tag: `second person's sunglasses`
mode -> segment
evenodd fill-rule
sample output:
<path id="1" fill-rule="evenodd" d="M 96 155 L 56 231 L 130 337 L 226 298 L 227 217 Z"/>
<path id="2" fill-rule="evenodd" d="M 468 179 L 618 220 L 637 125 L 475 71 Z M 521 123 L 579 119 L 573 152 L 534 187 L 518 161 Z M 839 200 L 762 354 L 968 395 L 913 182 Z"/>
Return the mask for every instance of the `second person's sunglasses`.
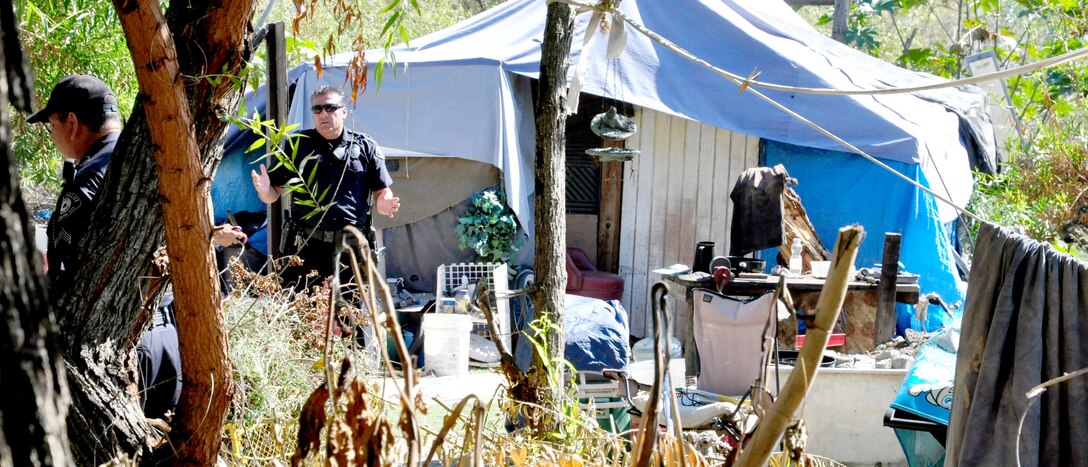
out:
<path id="1" fill-rule="evenodd" d="M 311 110 L 313 114 L 318 114 L 322 112 L 327 112 L 331 113 L 337 111 L 345 106 L 338 104 L 317 104 L 311 106 Z"/>

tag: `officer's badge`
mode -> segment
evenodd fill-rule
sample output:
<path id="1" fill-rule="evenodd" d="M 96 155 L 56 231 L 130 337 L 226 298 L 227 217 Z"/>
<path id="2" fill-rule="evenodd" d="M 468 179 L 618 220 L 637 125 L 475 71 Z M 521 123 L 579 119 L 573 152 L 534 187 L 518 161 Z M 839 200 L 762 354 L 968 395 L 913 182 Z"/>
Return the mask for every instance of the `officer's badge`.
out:
<path id="1" fill-rule="evenodd" d="M 81 207 L 81 201 L 79 197 L 76 193 L 66 193 L 62 198 L 60 204 L 59 211 L 56 215 L 58 216 L 58 220 L 66 217 L 77 210 Z"/>

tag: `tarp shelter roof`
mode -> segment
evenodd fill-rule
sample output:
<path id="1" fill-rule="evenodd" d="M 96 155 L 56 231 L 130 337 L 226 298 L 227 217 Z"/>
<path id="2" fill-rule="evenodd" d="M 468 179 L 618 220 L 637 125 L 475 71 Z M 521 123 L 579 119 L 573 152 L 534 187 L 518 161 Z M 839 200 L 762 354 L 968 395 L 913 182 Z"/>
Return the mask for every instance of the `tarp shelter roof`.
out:
<path id="1" fill-rule="evenodd" d="M 502 170 L 511 203 L 524 225 L 531 225 L 533 122 L 527 82 L 514 76 L 537 77 L 547 2 L 542 0 L 511 0 L 454 26 L 412 41 L 409 47 L 394 48 L 396 66 L 361 96 L 353 125 L 374 136 L 381 144 L 429 154 L 455 156 L 491 163 Z M 847 89 L 874 89 L 939 82 L 940 78 L 901 69 L 822 36 L 780 0 L 623 0 L 621 12 L 713 65 L 740 75 L 759 69 L 761 81 L 800 87 Z M 587 60 L 584 92 L 616 99 L 734 131 L 805 147 L 844 150 L 839 144 L 747 92 L 738 94 L 736 86 L 709 70 L 666 49 L 629 27 L 626 50 L 615 60 L 605 59 L 606 36 L 598 37 L 584 54 L 581 49 L 589 14 L 581 14 L 575 22 L 571 74 L 578 60 Z M 921 165 L 927 179 L 962 206 L 971 195 L 970 156 L 961 138 L 959 117 L 949 109 L 982 109 L 984 95 L 950 89 L 921 95 L 831 96 L 763 90 L 765 94 L 876 157 Z M 320 79 L 312 69 L 302 76 L 290 120 L 312 127 L 306 104 L 310 92 L 321 84 L 342 85 L 351 53 L 330 58 Z M 368 51 L 372 72 L 383 51 Z M 949 221 L 955 213 L 942 203 L 942 220 Z"/>

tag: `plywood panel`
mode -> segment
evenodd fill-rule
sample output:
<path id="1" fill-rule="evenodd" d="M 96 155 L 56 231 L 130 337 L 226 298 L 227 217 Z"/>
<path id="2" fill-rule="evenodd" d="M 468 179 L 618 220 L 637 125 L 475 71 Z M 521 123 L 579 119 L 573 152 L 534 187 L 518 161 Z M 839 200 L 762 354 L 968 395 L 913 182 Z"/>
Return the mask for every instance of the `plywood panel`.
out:
<path id="1" fill-rule="evenodd" d="M 646 284 L 648 271 L 647 267 L 651 235 L 650 228 L 653 200 L 652 188 L 655 175 L 655 154 L 656 112 L 644 112 L 642 114 L 642 129 L 639 133 L 640 149 L 641 150 L 637 183 L 636 221 L 634 243 L 634 251 L 633 272 L 631 280 L 631 303 L 630 318 L 633 334 L 637 336 L 645 335 L 647 329 L 650 315 L 646 312 L 648 294 Z"/>
<path id="2" fill-rule="evenodd" d="M 747 150 L 748 148 L 747 135 L 737 135 L 732 139 L 730 149 L 730 163 L 731 171 L 734 175 L 730 187 L 730 191 L 735 183 L 736 179 L 745 169 L 749 167 Z M 732 204 L 730 204 L 729 214 L 730 226 L 732 218 Z"/>
<path id="3" fill-rule="evenodd" d="M 669 181 L 674 169 L 669 163 L 672 135 L 672 117 L 666 114 L 657 112 L 655 116 L 655 129 L 653 136 L 655 163 L 652 186 L 647 187 L 651 192 L 651 215 L 647 222 L 650 233 L 646 263 L 646 274 L 642 281 L 643 290 L 641 294 L 646 303 L 643 317 L 646 321 L 646 329 L 652 330 L 651 307 L 649 296 L 650 288 L 656 279 L 651 271 L 661 266 L 666 261 L 665 254 L 667 246 L 666 233 L 669 203 Z"/>
<path id="4" fill-rule="evenodd" d="M 636 212 L 637 191 L 638 187 L 637 180 L 638 168 L 644 161 L 644 157 L 637 157 L 631 161 L 623 163 L 623 175 L 625 183 L 623 185 L 623 200 L 633 200 L 629 202 L 623 202 L 621 207 L 620 232 L 620 238 L 618 254 L 618 274 L 625 280 L 625 289 L 621 301 L 628 310 L 629 314 L 633 311 L 631 296 L 633 280 L 633 261 L 635 230 L 637 225 Z M 636 109 L 633 119 L 638 128 L 642 129 L 642 109 Z M 637 149 L 641 147 L 639 136 L 637 135 L 626 143 L 630 148 Z"/>
<path id="5" fill-rule="evenodd" d="M 744 157 L 744 168 L 758 167 L 759 163 L 758 144 L 759 139 L 756 137 L 745 135 L 742 141 L 743 148 L 742 150 Z"/>
<path id="6" fill-rule="evenodd" d="M 700 123 L 699 128 L 700 132 L 698 154 L 699 173 L 697 182 L 698 188 L 696 192 L 696 218 L 695 241 L 716 241 L 711 238 L 714 208 L 713 198 L 716 191 L 725 190 L 725 186 L 715 182 L 716 171 L 714 153 L 716 137 L 716 128 Z"/>
<path id="7" fill-rule="evenodd" d="M 696 233 L 697 225 L 702 221 L 696 217 L 697 201 L 697 194 L 700 189 L 699 183 L 700 163 L 700 124 L 694 121 L 676 118 L 685 123 L 685 135 L 683 153 L 684 175 L 681 181 L 682 193 L 679 216 L 680 222 L 677 251 L 677 262 L 688 263 L 692 261 L 696 239 Z"/>
<path id="8" fill-rule="evenodd" d="M 620 229 L 619 269 L 626 282 L 623 304 L 629 312 L 632 336 L 646 336 L 652 330 L 649 294 L 653 284 L 660 279 L 652 270 L 676 263 L 691 264 L 695 242 L 703 240 L 716 241 L 716 254 L 727 255 L 732 206 L 728 196 L 737 177 L 744 169 L 758 164 L 758 138 L 737 134 L 685 119 L 645 109 L 637 109 L 635 117 L 640 130 L 627 144 L 642 151 L 635 161 L 625 163 Z"/>
<path id="9" fill-rule="evenodd" d="M 718 254 L 728 255 L 727 240 L 731 215 L 731 204 L 729 200 L 729 193 L 732 188 L 732 182 L 727 181 L 732 177 L 736 178 L 731 168 L 731 159 L 730 154 L 731 142 L 734 137 L 742 137 L 724 130 L 716 130 L 714 174 L 716 180 L 726 180 L 724 189 L 715 189 L 712 194 L 713 210 L 711 221 L 711 240 L 715 241 Z"/>

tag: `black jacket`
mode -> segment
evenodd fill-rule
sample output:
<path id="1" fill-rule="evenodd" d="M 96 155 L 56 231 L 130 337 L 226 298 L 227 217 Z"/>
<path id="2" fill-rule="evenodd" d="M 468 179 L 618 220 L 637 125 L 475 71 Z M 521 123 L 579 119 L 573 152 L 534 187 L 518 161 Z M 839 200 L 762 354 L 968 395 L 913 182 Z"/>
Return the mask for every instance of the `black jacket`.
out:
<path id="1" fill-rule="evenodd" d="M 120 133 L 111 133 L 98 140 L 92 145 L 76 167 L 72 179 L 64 181 L 57 204 L 48 223 L 48 275 L 50 287 L 54 287 L 62 281 L 69 280 L 71 272 L 75 270 L 79 243 L 83 235 L 87 231 L 91 215 L 97 202 L 96 197 L 98 191 L 104 182 L 104 176 Z"/>

